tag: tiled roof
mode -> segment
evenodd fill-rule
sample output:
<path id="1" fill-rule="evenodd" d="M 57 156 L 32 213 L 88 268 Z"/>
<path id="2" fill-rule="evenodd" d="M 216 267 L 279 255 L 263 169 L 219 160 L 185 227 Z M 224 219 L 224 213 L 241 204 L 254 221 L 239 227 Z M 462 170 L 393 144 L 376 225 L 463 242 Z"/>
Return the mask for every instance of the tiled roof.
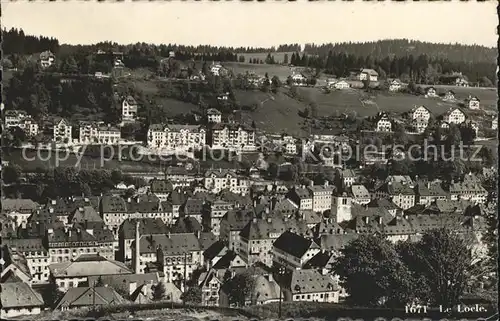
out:
<path id="1" fill-rule="evenodd" d="M 99 278 L 101 279 L 103 283 L 110 286 L 116 290 L 121 290 L 129 292 L 129 287 L 131 283 L 137 283 L 137 287 L 143 284 L 155 283 L 154 284 L 158 283 L 161 279 L 159 273 L 155 272 L 154 273 L 134 274 L 102 275 L 104 276 L 97 275 L 88 277 L 88 284 L 91 285 L 96 284 Z"/>
<path id="2" fill-rule="evenodd" d="M 308 261 L 304 264 L 303 269 L 308 269 L 327 268 L 331 268 L 332 264 L 335 260 L 335 256 L 332 251 L 328 251 L 322 250 L 323 251 L 319 252 Z"/>
<path id="3" fill-rule="evenodd" d="M 180 255 L 196 251 L 201 251 L 200 243 L 194 234 L 190 233 L 184 233 L 180 234 L 160 235 L 145 236 L 141 237 L 140 242 L 140 253 L 156 253 L 157 248 L 160 247 L 163 251 L 164 255 Z"/>
<path id="4" fill-rule="evenodd" d="M 274 239 L 286 231 L 290 229 L 296 232 L 296 233 L 303 234 L 307 233 L 308 228 L 305 221 L 294 219 L 285 219 L 281 217 L 269 217 L 267 218 L 256 218 L 252 220 L 244 227 L 240 233 L 240 237 L 249 240 Z"/>
<path id="5" fill-rule="evenodd" d="M 171 231 L 174 233 L 190 233 L 201 232 L 203 229 L 202 225 L 197 221 L 195 217 L 189 216 L 188 217 L 184 217 L 178 218 L 173 226 L 171 227 Z"/>
<path id="6" fill-rule="evenodd" d="M 222 220 L 228 221 L 227 222 L 231 230 L 242 230 L 255 215 L 253 209 L 234 209 L 229 211 L 223 216 Z"/>
<path id="7" fill-rule="evenodd" d="M 41 251 L 46 252 L 47 250 L 45 247 L 41 238 L 34 238 L 32 239 L 2 239 L 2 243 L 10 248 L 20 252 L 24 252 Z"/>
<path id="8" fill-rule="evenodd" d="M 336 291 L 338 287 L 337 283 L 330 274 L 323 275 L 319 272 L 310 268 L 309 270 L 294 270 L 288 278 L 285 287 L 291 290 L 292 294 L 305 294 L 310 293 L 323 292 Z"/>
<path id="9" fill-rule="evenodd" d="M 212 128 L 214 130 L 223 130 L 227 128 L 228 129 L 232 131 L 236 131 L 240 128 L 243 130 L 252 132 L 256 131 L 253 128 L 245 124 L 229 123 L 217 123 L 219 124 L 215 124 Z"/>
<path id="10" fill-rule="evenodd" d="M 3 213 L 8 213 L 14 211 L 27 214 L 32 212 L 33 211 L 38 208 L 39 205 L 35 202 L 30 199 L 15 199 L 5 198 L 7 199 L 2 199 L 1 204 L 1 209 Z"/>
<path id="11" fill-rule="evenodd" d="M 170 181 L 166 180 L 154 179 L 150 182 L 150 188 L 152 193 L 169 193 L 173 191 L 173 185 Z"/>
<path id="12" fill-rule="evenodd" d="M 28 284 L 21 282 L 17 282 L 13 283 L 1 283 L 1 301 L 2 309 L 15 309 L 35 307 L 42 307 L 44 304 L 41 294 L 32 289 Z"/>
<path id="13" fill-rule="evenodd" d="M 203 254 L 205 259 L 206 260 L 210 260 L 218 256 L 222 253 L 225 253 L 227 250 L 227 248 L 223 242 L 219 240 L 215 242 L 206 249 Z"/>
<path id="14" fill-rule="evenodd" d="M 86 207 L 81 207 L 76 209 L 68 218 L 69 221 L 74 223 L 93 222 L 103 222 L 103 220 L 92 206 L 84 206 Z"/>
<path id="15" fill-rule="evenodd" d="M 141 219 L 128 219 L 123 222 L 120 227 L 120 231 L 123 235 L 124 239 L 135 239 L 136 221 L 140 221 L 139 228 L 140 235 L 164 234 L 168 233 L 169 229 L 165 223 L 159 218 L 145 218 Z"/>
<path id="16" fill-rule="evenodd" d="M 216 178 L 224 178 L 228 176 L 236 179 L 237 175 L 233 170 L 229 169 L 220 169 L 218 170 L 209 170 L 205 172 L 205 177 L 210 177 L 214 176 Z"/>
<path id="17" fill-rule="evenodd" d="M 103 196 L 103 197 L 101 201 L 101 205 L 100 205 L 103 213 L 126 213 L 127 211 L 127 205 L 124 199 L 118 196 L 108 195 Z"/>
<path id="18" fill-rule="evenodd" d="M 142 201 L 138 202 L 132 201 L 126 204 L 127 206 L 127 211 L 130 213 L 154 213 L 159 212 L 160 205 L 159 201 L 150 202 Z"/>
<path id="19" fill-rule="evenodd" d="M 86 254 L 82 254 L 75 260 L 71 262 L 58 263 L 54 263 L 49 266 L 51 273 L 56 277 L 82 277 L 96 275 L 105 275 L 128 274 L 133 273 L 125 264 L 117 261 L 108 260 L 98 255 Z"/>
<path id="20" fill-rule="evenodd" d="M 60 300 L 56 309 L 60 309 L 60 307 L 66 307 L 70 308 L 77 307 L 81 307 L 99 305 L 103 306 L 108 305 L 114 305 L 126 303 L 126 300 L 121 297 L 115 290 L 110 287 L 78 287 L 74 288 L 69 288 L 61 300 Z"/>
<path id="21" fill-rule="evenodd" d="M 320 237 L 319 242 L 321 249 L 329 251 L 333 251 L 337 252 L 343 248 L 352 241 L 358 238 L 359 235 L 355 233 L 346 233 L 344 234 L 325 234 Z"/>
<path id="22" fill-rule="evenodd" d="M 53 233 L 48 233 L 48 243 L 63 243 L 67 242 L 71 243 L 78 242 L 89 242 L 93 241 L 98 242 L 104 242 L 106 243 L 114 241 L 114 237 L 112 231 L 106 229 L 102 226 L 93 230 L 93 234 L 88 233 L 87 231 L 81 228 L 70 228 L 67 233 L 64 228 L 57 228 L 53 229 Z"/>
<path id="23" fill-rule="evenodd" d="M 351 191 L 355 199 L 356 198 L 366 198 L 370 199 L 370 194 L 364 185 L 360 185 L 356 184 L 351 186 Z"/>
<path id="24" fill-rule="evenodd" d="M 279 299 L 279 294 L 280 288 L 276 281 L 271 280 L 267 277 L 262 275 L 257 275 L 254 280 L 254 287 L 252 292 L 251 297 L 258 301 L 276 300 Z"/>
<path id="25" fill-rule="evenodd" d="M 278 249 L 296 257 L 300 258 L 311 248 L 320 248 L 315 242 L 300 235 L 293 233 L 289 231 L 285 231 L 273 244 L 273 246 Z"/>
<path id="26" fill-rule="evenodd" d="M 199 238 L 198 238 L 200 245 L 201 250 L 204 251 L 211 247 L 211 246 L 217 242 L 218 238 L 211 232 L 203 232 L 199 233 Z"/>
<path id="27" fill-rule="evenodd" d="M 221 112 L 218 110 L 214 108 L 209 108 L 207 111 L 207 115 L 221 115 Z"/>

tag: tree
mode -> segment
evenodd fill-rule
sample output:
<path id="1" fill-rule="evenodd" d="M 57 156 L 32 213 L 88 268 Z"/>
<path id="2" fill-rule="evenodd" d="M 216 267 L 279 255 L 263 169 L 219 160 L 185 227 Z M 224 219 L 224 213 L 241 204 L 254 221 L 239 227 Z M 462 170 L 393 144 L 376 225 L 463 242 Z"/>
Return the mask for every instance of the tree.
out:
<path id="1" fill-rule="evenodd" d="M 280 79 L 276 76 L 273 76 L 271 80 L 271 89 L 273 93 L 275 93 L 277 92 L 279 87 L 281 87 L 281 83 Z"/>
<path id="2" fill-rule="evenodd" d="M 467 283 L 471 276 L 472 257 L 466 241 L 455 233 L 449 230 L 444 229 L 432 230 L 423 235 L 421 240 L 413 247 L 411 251 L 407 251 L 406 255 L 402 255 L 404 261 L 413 274 L 423 276 L 418 282 L 424 283 L 425 289 L 422 300 L 432 304 L 441 304 L 448 307 L 460 303 L 459 299 L 466 289 Z"/>
<path id="3" fill-rule="evenodd" d="M 289 59 L 288 54 L 284 54 L 283 64 L 284 63 L 286 65 L 288 65 L 289 61 Z"/>
<path id="4" fill-rule="evenodd" d="M 5 184 L 10 184 L 18 182 L 21 176 L 22 172 L 22 170 L 20 166 L 16 164 L 10 164 L 2 169 L 2 178 Z"/>
<path id="5" fill-rule="evenodd" d="M 152 296 L 154 301 L 161 301 L 165 297 L 166 291 L 165 286 L 163 282 L 160 282 L 158 283 L 152 287 L 153 292 Z"/>
<path id="6" fill-rule="evenodd" d="M 411 286 L 411 279 L 409 271 L 399 257 L 393 244 L 389 241 L 379 236 L 368 235 L 364 235 L 348 244 L 345 248 L 341 250 L 341 254 L 333 266 L 333 271 L 339 278 L 341 286 L 346 289 L 349 294 L 348 301 L 352 304 L 360 306 L 377 306 L 382 304 L 388 306 L 400 306 L 412 301 Z"/>
<path id="7" fill-rule="evenodd" d="M 123 180 L 123 175 L 120 169 L 114 169 L 111 173 L 111 179 L 115 185 L 121 183 Z"/>
<path id="8" fill-rule="evenodd" d="M 50 308 L 55 308 L 55 307 L 64 294 L 59 288 L 56 282 L 55 278 L 51 273 L 49 276 L 49 283 L 45 286 L 41 292 L 42 292 L 42 297 L 47 306 L 52 307 Z"/>
<path id="9" fill-rule="evenodd" d="M 101 287 L 105 286 L 105 285 L 101 276 L 99 276 L 94 286 L 95 287 Z"/>
<path id="10" fill-rule="evenodd" d="M 73 74 L 78 72 L 78 66 L 76 61 L 74 57 L 73 56 L 69 56 L 65 59 L 64 59 L 61 65 L 61 72 L 67 74 Z"/>
<path id="11" fill-rule="evenodd" d="M 183 302 L 190 303 L 198 304 L 202 302 L 202 292 L 200 287 L 196 286 L 191 286 L 181 295 L 181 299 Z"/>
<path id="12" fill-rule="evenodd" d="M 279 175 L 279 166 L 275 163 L 274 162 L 269 164 L 268 171 L 269 176 L 273 179 L 277 179 Z"/>
<path id="13" fill-rule="evenodd" d="M 251 299 L 250 297 L 255 287 L 255 280 L 251 274 L 247 271 L 237 274 L 232 278 L 225 284 L 223 284 L 223 290 L 227 293 L 230 304 L 235 304 L 238 306 L 244 306 L 247 299 Z"/>

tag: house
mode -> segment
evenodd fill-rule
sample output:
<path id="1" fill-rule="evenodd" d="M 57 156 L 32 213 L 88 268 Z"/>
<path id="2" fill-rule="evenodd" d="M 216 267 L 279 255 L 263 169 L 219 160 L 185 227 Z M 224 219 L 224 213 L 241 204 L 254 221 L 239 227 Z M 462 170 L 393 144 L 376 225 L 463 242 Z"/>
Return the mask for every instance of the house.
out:
<path id="1" fill-rule="evenodd" d="M 446 92 L 444 97 L 443 100 L 454 101 L 455 99 L 455 93 L 452 91 L 450 90 Z"/>
<path id="2" fill-rule="evenodd" d="M 97 254 L 82 254 L 72 261 L 61 263 L 54 263 L 49 266 L 50 272 L 55 279 L 55 281 L 61 291 L 65 291 L 83 284 L 89 284 L 89 277 L 94 276 L 119 275 L 133 273 L 124 263 L 107 259 Z"/>
<path id="3" fill-rule="evenodd" d="M 3 245 L 13 252 L 21 254 L 22 261 L 25 261 L 28 268 L 32 284 L 39 284 L 48 283 L 49 277 L 49 266 L 50 262 L 49 253 L 42 239 L 40 238 L 33 238 L 29 239 L 3 239 L 2 241 Z"/>
<path id="4" fill-rule="evenodd" d="M 115 239 L 112 231 L 104 227 L 104 224 L 85 224 L 87 227 L 80 225 L 72 227 L 65 227 L 49 228 L 47 231 L 47 240 L 49 253 L 52 263 L 62 263 L 69 262 L 74 259 L 83 254 L 98 254 L 106 259 L 113 260 L 115 255 L 115 250 L 118 246 L 118 244 L 115 245 Z"/>
<path id="5" fill-rule="evenodd" d="M 244 209 L 236 209 L 230 210 L 225 214 L 221 220 L 220 227 L 220 239 L 224 241 L 227 245 L 230 250 L 236 251 L 239 247 L 239 238 L 240 233 L 245 226 L 252 220 L 255 215 L 253 209 L 246 208 Z"/>
<path id="6" fill-rule="evenodd" d="M 415 106 L 411 109 L 410 113 L 412 121 L 413 120 L 418 119 L 422 119 L 426 121 L 427 121 L 430 119 L 431 115 L 431 111 L 427 108 L 425 106 L 421 105 L 422 106 Z"/>
<path id="7" fill-rule="evenodd" d="M 301 269 L 304 264 L 320 251 L 319 246 L 312 240 L 298 234 L 288 231 L 286 231 L 277 238 L 273 245 L 273 265 L 282 266 L 291 271 Z"/>
<path id="8" fill-rule="evenodd" d="M 227 74 L 227 70 L 219 63 L 215 62 L 214 61 L 210 67 L 210 72 L 215 76 L 223 76 Z"/>
<path id="9" fill-rule="evenodd" d="M 462 182 L 456 182 L 452 180 L 450 187 L 450 194 L 451 200 L 467 200 L 477 204 L 485 203 L 488 193 L 484 188 L 479 181 L 471 179 L 466 177 Z"/>
<path id="10" fill-rule="evenodd" d="M 16 229 L 20 227 L 22 228 L 26 228 L 28 221 L 30 217 L 36 210 L 40 205 L 30 199 L 16 199 L 6 198 L 1 200 L 2 207 L 1 212 L 14 220 Z"/>
<path id="11" fill-rule="evenodd" d="M 112 287 L 80 287 L 70 288 L 60 300 L 55 310 L 59 310 L 64 311 L 83 308 L 85 307 L 108 306 L 123 304 L 127 302 L 121 295 L 116 292 Z"/>
<path id="12" fill-rule="evenodd" d="M 364 185 L 356 184 L 357 185 L 352 185 L 350 186 L 352 195 L 352 200 L 353 202 L 361 205 L 368 204 L 371 200 L 370 194 L 369 192 Z"/>
<path id="13" fill-rule="evenodd" d="M 369 81 L 377 82 L 378 80 L 378 73 L 375 71 L 376 70 L 363 68 L 363 69 L 360 70 L 357 75 L 358 80 L 362 81 L 365 80 L 371 80 Z"/>
<path id="14" fill-rule="evenodd" d="M 133 122 L 137 119 L 138 107 L 137 101 L 136 101 L 134 97 L 130 96 L 128 96 L 122 100 L 122 121 L 125 122 Z"/>
<path id="15" fill-rule="evenodd" d="M 432 87 L 428 87 L 425 89 L 426 95 L 424 96 L 429 97 L 438 97 L 438 94 L 435 88 L 435 87 L 430 86 Z"/>
<path id="16" fill-rule="evenodd" d="M 210 270 L 207 272 L 202 272 L 199 277 L 198 282 L 198 286 L 200 287 L 202 294 L 202 299 L 201 303 L 205 306 L 219 306 L 219 292 L 222 285 L 222 280 L 219 279 L 215 270 Z"/>
<path id="17" fill-rule="evenodd" d="M 402 82 L 398 79 L 395 79 L 391 81 L 389 85 L 389 91 L 393 92 L 397 92 L 397 91 L 401 90 L 402 86 Z"/>
<path id="18" fill-rule="evenodd" d="M 18 251 L 14 248 L 12 248 L 6 245 L 2 245 L 0 248 L 2 256 L 2 260 L 0 260 L 1 266 L 1 283 L 12 282 L 22 282 L 31 285 L 33 279 L 30 272 L 30 268 L 28 264 L 28 261 L 22 252 Z"/>
<path id="19" fill-rule="evenodd" d="M 44 306 L 44 302 L 42 296 L 27 284 L 23 282 L 9 282 L 5 283 L 1 283 L 1 312 L 2 318 L 10 318 L 27 315 L 36 315 L 40 314 L 42 309 Z"/>
<path id="20" fill-rule="evenodd" d="M 165 125 L 159 124 L 154 124 L 149 126 L 148 133 L 148 147 L 155 149 L 165 149 L 175 151 L 193 151 L 202 149 L 205 145 L 206 141 L 206 132 L 203 127 L 196 125 L 185 125 L 169 124 Z"/>
<path id="21" fill-rule="evenodd" d="M 250 266 L 260 262 L 269 267 L 272 267 L 272 256 L 273 244 L 285 231 L 292 230 L 299 234 L 306 234 L 308 229 L 307 225 L 303 220 L 297 219 L 292 219 L 280 217 L 267 216 L 262 218 L 253 218 L 241 231 L 239 236 L 239 250 L 238 252 L 245 262 Z"/>
<path id="22" fill-rule="evenodd" d="M 438 200 L 445 200 L 448 198 L 448 194 L 444 191 L 439 181 L 432 182 L 428 181 L 427 182 L 423 181 L 416 182 L 415 188 L 416 204 L 425 205 L 429 205 L 434 202 Z"/>
<path id="23" fill-rule="evenodd" d="M 295 85 L 299 86 L 303 86 L 307 85 L 307 82 L 308 78 L 301 73 L 295 72 L 293 72 L 291 76 L 292 82 Z"/>
<path id="24" fill-rule="evenodd" d="M 212 193 L 216 194 L 226 189 L 236 194 L 245 195 L 249 193 L 249 189 L 250 183 L 248 179 L 244 177 L 237 175 L 234 171 L 226 169 L 221 169 L 217 170 L 209 170 L 205 172 L 204 177 L 204 187 Z"/>
<path id="25" fill-rule="evenodd" d="M 309 190 L 304 187 L 299 187 L 301 188 L 295 188 L 288 193 L 287 198 L 291 200 L 300 210 L 312 210 L 313 208 L 313 198 L 309 191 Z"/>
<path id="26" fill-rule="evenodd" d="M 214 149 L 227 149 L 237 151 L 256 151 L 255 130 L 247 125 L 235 123 L 218 123 L 213 126 L 211 132 L 211 147 Z"/>
<path id="27" fill-rule="evenodd" d="M 457 86 L 464 87 L 469 87 L 469 83 L 467 79 L 463 76 L 461 77 L 457 77 L 455 81 L 455 85 Z"/>
<path id="28" fill-rule="evenodd" d="M 40 52 L 39 58 L 40 64 L 42 68 L 46 68 L 51 66 L 55 61 L 55 55 L 50 51 L 45 51 L 41 53 Z"/>
<path id="29" fill-rule="evenodd" d="M 129 262 L 132 258 L 132 244 L 135 239 L 136 227 L 136 223 L 139 222 L 139 231 L 140 235 L 163 235 L 168 233 L 169 229 L 165 222 L 159 218 L 143 218 L 141 219 L 128 219 L 123 222 L 120 226 L 118 234 L 119 253 L 121 254 L 120 260 L 123 262 Z"/>
<path id="30" fill-rule="evenodd" d="M 4 112 L 5 118 L 4 124 L 5 128 L 18 127 L 22 129 L 28 136 L 32 137 L 38 134 L 39 130 L 39 126 L 37 122 L 30 116 L 24 111 L 20 110 L 8 110 Z"/>
<path id="31" fill-rule="evenodd" d="M 376 126 L 375 131 L 380 132 L 391 132 L 392 130 L 392 123 L 387 114 L 383 112 L 379 112 L 376 118 Z"/>
<path id="32" fill-rule="evenodd" d="M 312 269 L 307 269 L 305 270 L 294 270 L 287 276 L 283 286 L 285 301 L 298 302 L 318 302 L 339 303 L 339 288 L 335 279 L 330 274 L 324 275 L 317 271 Z"/>
<path id="33" fill-rule="evenodd" d="M 275 302 L 279 302 L 280 296 L 280 287 L 272 275 L 272 273 L 268 273 L 267 275 L 254 275 L 254 288 L 251 294 L 251 297 L 253 301 L 252 304 L 258 305 L 267 304 Z"/>
<path id="34" fill-rule="evenodd" d="M 121 137 L 121 133 L 120 129 L 116 127 L 109 124 L 106 126 L 99 126 L 97 130 L 97 139 L 98 143 L 107 145 L 118 144 L 120 141 Z"/>
<path id="35" fill-rule="evenodd" d="M 216 200 L 208 204 L 210 213 L 209 218 L 210 222 L 207 224 L 211 227 L 211 231 L 217 236 L 221 235 L 220 234 L 220 224 L 222 219 L 226 213 L 234 208 L 234 206 L 232 203 L 222 200 Z"/>
<path id="36" fill-rule="evenodd" d="M 498 116 L 494 116 L 491 122 L 491 129 L 495 130 L 498 129 Z"/>
<path id="37" fill-rule="evenodd" d="M 343 80 L 339 80 L 333 84 L 333 88 L 341 90 L 350 88 L 350 84 L 347 81 Z"/>
<path id="38" fill-rule="evenodd" d="M 465 113 L 458 108 L 450 108 L 443 116 L 443 121 L 448 123 L 449 124 L 457 124 L 457 125 L 462 123 L 466 121 L 466 117 Z"/>
<path id="39" fill-rule="evenodd" d="M 166 180 L 154 178 L 154 179 L 150 181 L 150 192 L 157 196 L 160 201 L 167 201 L 168 197 L 172 192 L 174 189 L 173 183 L 168 180 Z"/>
<path id="40" fill-rule="evenodd" d="M 469 109 L 476 110 L 480 109 L 480 100 L 478 97 L 474 96 L 473 97 L 469 95 L 468 100 L 467 98 L 465 102 Z"/>
<path id="41" fill-rule="evenodd" d="M 207 110 L 207 119 L 208 123 L 221 123 L 222 121 L 222 113 L 218 110 L 214 108 L 211 108 Z"/>
<path id="42" fill-rule="evenodd" d="M 332 201 L 332 195 L 335 187 L 329 185 L 327 180 L 324 185 L 315 185 L 307 187 L 309 193 L 312 197 L 312 211 L 322 213 L 331 209 Z"/>
<path id="43" fill-rule="evenodd" d="M 331 216 L 337 223 L 345 221 L 351 220 L 352 216 L 352 197 L 348 195 L 345 192 L 340 195 L 335 195 L 332 199 L 332 205 Z"/>
<path id="44" fill-rule="evenodd" d="M 60 118 L 62 119 L 59 119 L 54 122 L 53 135 L 53 140 L 57 143 L 63 143 L 67 144 L 72 142 L 72 126 L 67 120 Z"/>
<path id="45" fill-rule="evenodd" d="M 352 169 L 344 169 L 340 171 L 340 175 L 342 178 L 342 182 L 345 187 L 349 187 L 350 186 L 354 183 L 356 179 L 356 175 Z"/>
<path id="46" fill-rule="evenodd" d="M 375 190 L 375 194 L 377 198 L 382 198 L 387 197 L 391 199 L 393 203 L 404 210 L 411 208 L 415 205 L 415 197 L 414 186 L 409 184 L 405 181 L 388 181 Z"/>

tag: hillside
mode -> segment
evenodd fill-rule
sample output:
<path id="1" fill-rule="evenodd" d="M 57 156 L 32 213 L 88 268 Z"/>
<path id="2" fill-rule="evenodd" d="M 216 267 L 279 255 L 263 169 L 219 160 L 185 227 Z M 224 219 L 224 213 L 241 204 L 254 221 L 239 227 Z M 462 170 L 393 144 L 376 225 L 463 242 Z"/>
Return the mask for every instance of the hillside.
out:
<path id="1" fill-rule="evenodd" d="M 374 42 L 356 43 L 331 43 L 322 45 L 310 44 L 306 44 L 305 51 L 309 54 L 327 55 L 329 51 L 339 53 L 352 54 L 364 56 L 370 55 L 375 59 L 382 59 L 388 56 L 396 56 L 400 57 L 410 55 L 417 56 L 423 54 L 436 59 L 447 59 L 452 62 L 489 63 L 496 61 L 498 51 L 494 48 L 488 48 L 483 46 L 455 44 L 442 44 L 403 39 L 394 39 L 392 40 L 382 40 Z"/>

